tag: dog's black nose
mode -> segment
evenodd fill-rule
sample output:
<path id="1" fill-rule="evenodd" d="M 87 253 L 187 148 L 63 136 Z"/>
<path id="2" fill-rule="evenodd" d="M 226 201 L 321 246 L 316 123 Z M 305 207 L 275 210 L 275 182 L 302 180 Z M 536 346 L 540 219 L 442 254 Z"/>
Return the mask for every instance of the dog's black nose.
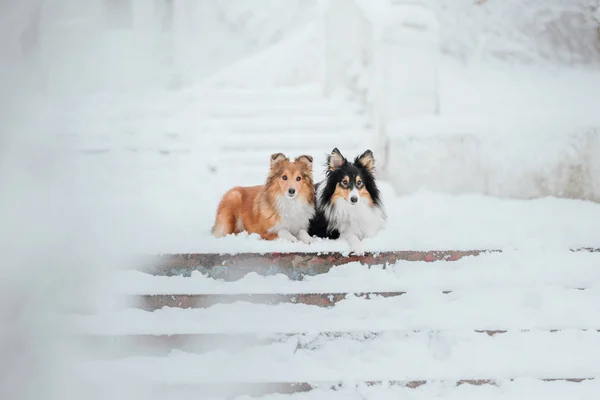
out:
<path id="1" fill-rule="evenodd" d="M 353 195 L 350 199 L 351 203 L 354 204 L 358 202 L 358 197 L 354 196 Z"/>
<path id="2" fill-rule="evenodd" d="M 291 195 L 295 194 L 296 190 L 294 188 L 290 188 L 289 190 L 288 188 L 288 193 Z"/>

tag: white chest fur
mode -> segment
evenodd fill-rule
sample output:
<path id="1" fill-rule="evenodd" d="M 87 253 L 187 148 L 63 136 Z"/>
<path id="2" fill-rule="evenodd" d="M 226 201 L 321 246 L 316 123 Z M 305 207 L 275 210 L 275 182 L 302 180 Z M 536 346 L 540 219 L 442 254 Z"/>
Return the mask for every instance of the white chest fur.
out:
<path id="1" fill-rule="evenodd" d="M 318 204 L 324 211 L 326 216 L 332 229 L 337 229 L 343 237 L 344 234 L 354 234 L 361 240 L 365 238 L 374 237 L 384 225 L 386 218 L 384 210 L 380 207 L 371 207 L 367 202 L 362 199 L 356 204 L 352 205 L 346 199 L 339 199 L 333 204 Z M 323 183 L 319 185 L 317 192 L 317 202 L 321 199 L 325 184 Z"/>
<path id="2" fill-rule="evenodd" d="M 357 204 L 353 205 L 344 199 L 339 199 L 332 205 L 327 205 L 324 209 L 327 218 L 330 222 L 331 227 L 337 229 L 342 236 L 349 233 L 356 235 L 360 240 L 367 238 L 374 237 L 384 225 L 385 221 L 385 215 L 383 210 L 379 207 L 372 207 L 365 201 L 360 200 Z"/>
<path id="3" fill-rule="evenodd" d="M 314 214 L 314 206 L 298 198 L 291 199 L 286 196 L 280 196 L 277 200 L 277 207 L 280 217 L 281 217 L 280 224 L 273 228 L 273 231 L 279 231 L 280 229 L 284 229 L 297 236 L 300 230 L 307 230 L 309 225 L 310 220 Z"/>

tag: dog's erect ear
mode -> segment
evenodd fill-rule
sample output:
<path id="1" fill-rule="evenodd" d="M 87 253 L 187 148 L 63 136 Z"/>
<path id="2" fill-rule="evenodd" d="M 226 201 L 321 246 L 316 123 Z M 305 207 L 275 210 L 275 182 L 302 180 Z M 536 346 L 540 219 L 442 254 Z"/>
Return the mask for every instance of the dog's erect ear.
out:
<path id="1" fill-rule="evenodd" d="M 375 161 L 373 153 L 371 150 L 366 150 L 363 154 L 358 157 L 356 161 L 367 170 L 370 174 L 374 174 L 375 170 Z"/>
<path id="2" fill-rule="evenodd" d="M 295 162 L 299 162 L 310 168 L 312 168 L 313 158 L 312 156 L 306 155 L 301 155 L 295 158 Z"/>
<path id="3" fill-rule="evenodd" d="M 334 148 L 331 153 L 332 154 L 328 155 L 327 162 L 329 171 L 331 171 L 335 170 L 339 168 L 344 164 L 346 160 L 337 148 Z"/>
<path id="4" fill-rule="evenodd" d="M 278 163 L 282 161 L 287 160 L 287 157 L 282 153 L 275 153 L 271 155 L 270 160 L 270 166 L 272 167 Z"/>

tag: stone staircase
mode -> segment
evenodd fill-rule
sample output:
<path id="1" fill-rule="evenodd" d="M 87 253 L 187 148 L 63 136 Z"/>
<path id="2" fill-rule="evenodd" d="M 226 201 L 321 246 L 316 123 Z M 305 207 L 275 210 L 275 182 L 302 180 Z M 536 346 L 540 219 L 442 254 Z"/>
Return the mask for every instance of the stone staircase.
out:
<path id="1" fill-rule="evenodd" d="M 269 156 L 273 153 L 282 152 L 291 157 L 306 154 L 314 156 L 314 170 L 317 177 L 321 175 L 326 155 L 336 146 L 349 158 L 353 158 L 370 146 L 370 129 L 368 119 L 353 102 L 340 96 L 325 97 L 318 85 L 294 87 L 238 89 L 211 87 L 169 92 L 152 91 L 133 101 L 124 95 L 98 96 L 79 102 L 76 115 L 71 115 L 70 107 L 75 106 L 76 99 L 67 99 L 57 103 L 68 109 L 49 111 L 43 124 L 64 127 L 54 135 L 53 144 L 61 148 L 65 146 L 80 153 L 80 159 L 85 165 L 97 163 L 106 166 L 108 160 L 118 162 L 120 169 L 123 162 L 154 170 L 161 169 L 160 165 L 165 164 L 162 174 L 170 174 L 174 161 L 180 166 L 178 173 L 185 174 L 192 170 L 197 178 L 205 174 L 224 178 L 230 182 L 249 179 L 262 183 L 267 173 Z"/>
<path id="2" fill-rule="evenodd" d="M 311 398 L 371 398 L 394 394 L 423 399 L 435 393 L 438 398 L 460 398 L 465 395 L 500 399 L 550 396 L 556 391 L 569 394 L 569 398 L 585 398 L 586 391 L 597 388 L 599 345 L 598 291 L 581 283 L 595 279 L 600 254 L 591 248 L 572 251 L 513 253 L 474 251 L 387 252 L 360 257 L 306 253 L 218 255 L 165 255 L 140 264 L 139 269 L 118 274 L 112 287 L 124 297 L 120 307 L 74 318 L 82 339 L 93 346 L 96 360 L 85 364 L 78 372 L 89 382 L 117 388 L 124 382 L 152 394 L 145 398 L 217 398 L 274 393 L 310 392 Z M 544 279 L 530 279 L 539 262 L 551 269 Z M 256 274 L 267 277 L 258 282 Z M 491 281 L 484 287 L 477 283 Z M 440 275 L 446 283 L 440 286 Z"/>
<path id="3" fill-rule="evenodd" d="M 369 146 L 369 133 L 368 121 L 351 102 L 341 97 L 325 97 L 317 84 L 312 86 L 247 89 L 224 89 L 211 91 L 203 94 L 203 108 L 199 111 L 206 122 L 204 129 L 210 133 L 212 144 L 216 150 L 215 156 L 211 158 L 211 167 L 219 173 L 232 176 L 251 173 L 265 176 L 270 154 L 277 152 L 282 152 L 291 157 L 303 154 L 312 155 L 315 159 L 315 169 L 317 173 L 321 172 L 325 154 L 329 153 L 334 147 L 338 147 L 349 157 L 354 157 Z"/>

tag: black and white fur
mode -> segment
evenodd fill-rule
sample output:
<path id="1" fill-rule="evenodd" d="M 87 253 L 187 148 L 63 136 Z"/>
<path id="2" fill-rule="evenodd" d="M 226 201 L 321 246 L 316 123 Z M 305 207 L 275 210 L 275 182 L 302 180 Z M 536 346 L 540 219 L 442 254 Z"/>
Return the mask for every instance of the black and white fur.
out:
<path id="1" fill-rule="evenodd" d="M 309 234 L 322 238 L 337 239 L 341 237 L 349 243 L 351 252 L 358 254 L 364 254 L 362 239 L 374 237 L 385 224 L 386 216 L 379 190 L 376 184 L 373 152 L 368 150 L 356 158 L 352 164 L 335 147 L 327 158 L 326 179 L 315 185 L 315 206 L 316 210 L 315 215 L 310 221 Z M 340 196 L 334 196 L 336 191 L 345 190 L 348 194 L 347 198 Z M 356 184 L 358 176 L 362 182 L 361 188 Z M 342 183 L 347 178 L 347 184 Z"/>

